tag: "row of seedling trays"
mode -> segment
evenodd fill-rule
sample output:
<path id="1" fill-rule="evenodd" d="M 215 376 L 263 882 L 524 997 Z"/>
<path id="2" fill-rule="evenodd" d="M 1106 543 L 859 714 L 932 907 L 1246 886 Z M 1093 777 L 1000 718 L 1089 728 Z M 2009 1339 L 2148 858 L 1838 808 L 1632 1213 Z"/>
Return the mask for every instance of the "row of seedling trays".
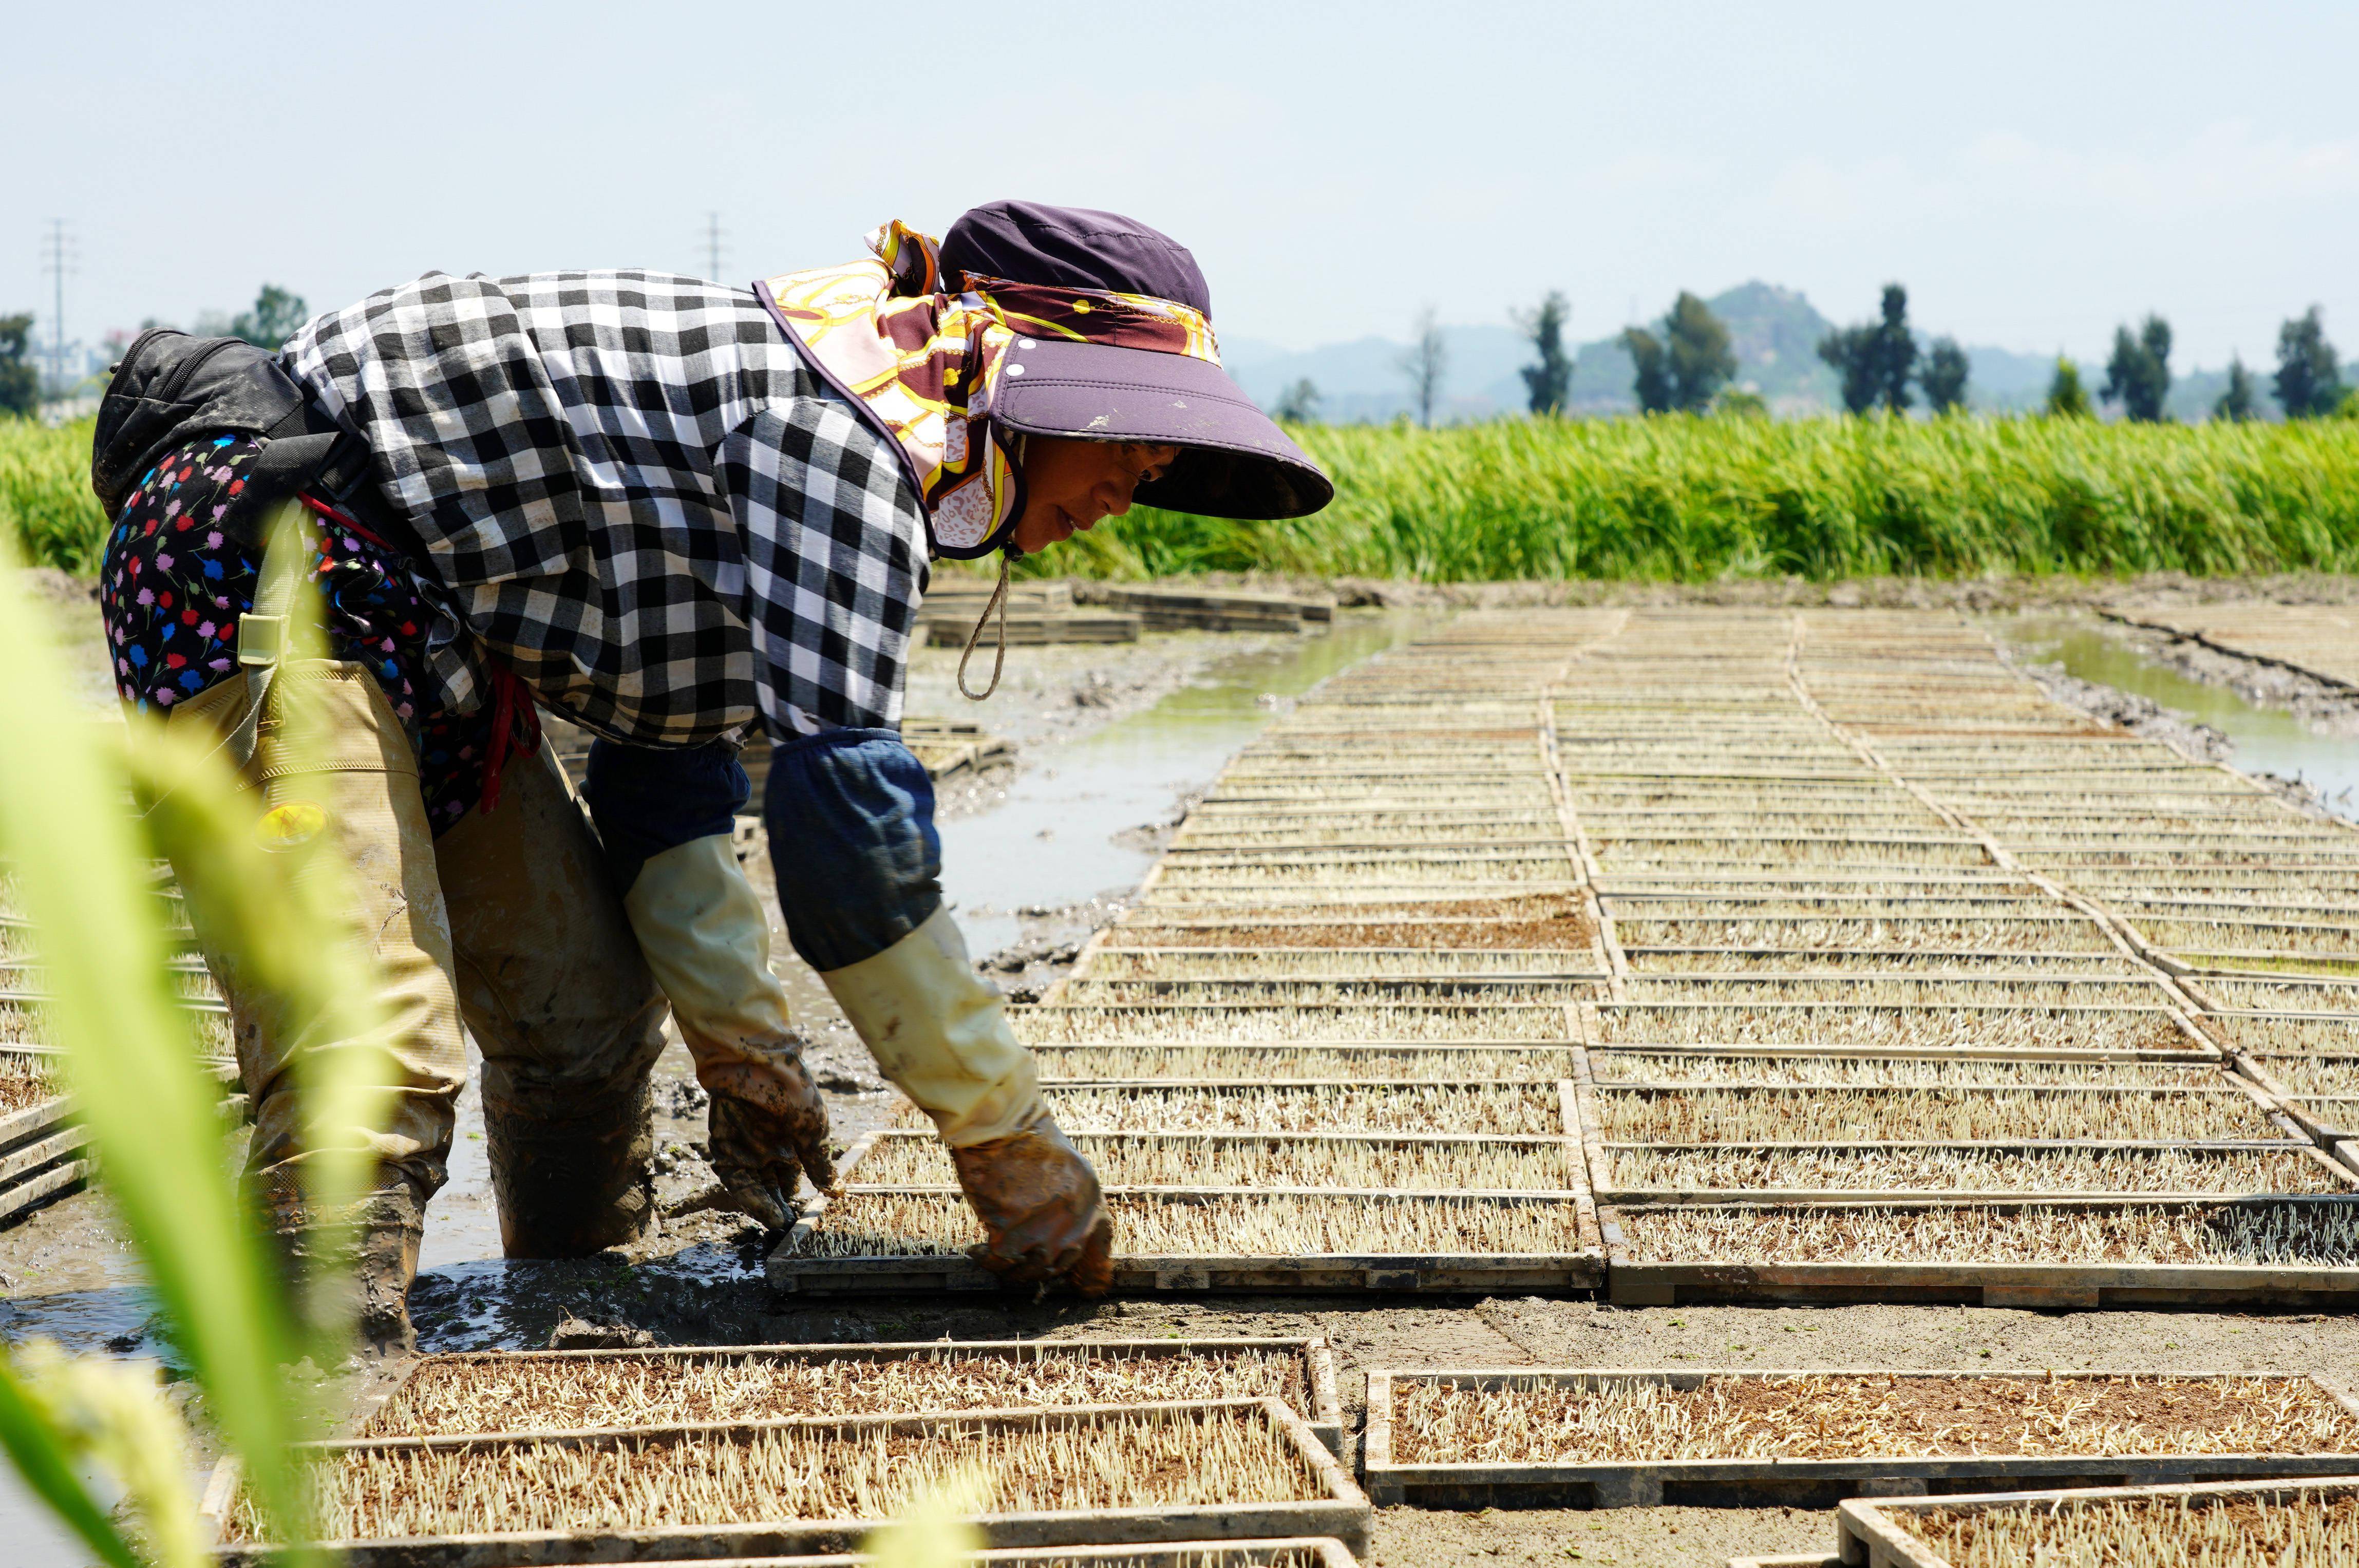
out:
<path id="1" fill-rule="evenodd" d="M 2327 1476 L 2359 1469 L 2359 1410 L 2310 1377 L 2194 1372 L 1373 1369 L 1369 1377 L 1361 1489 L 1341 1461 L 1346 1431 L 1327 1346 L 1316 1339 L 828 1345 L 435 1356 L 415 1364 L 352 1439 L 306 1445 L 318 1534 L 353 1568 L 443 1568 L 750 1557 L 844 1551 L 932 1488 L 958 1496 L 994 1548 L 1097 1564 L 1342 1564 L 1365 1541 L 1373 1502 L 1443 1506 L 1816 1505 L 1866 1495 L 1896 1519 L 1897 1497 L 2043 1486 Z M 205 1496 L 224 1564 L 256 1564 L 272 1553 L 233 1465 L 223 1466 Z"/>
<path id="2" fill-rule="evenodd" d="M 1370 1505 L 1341 1461 L 1343 1430 L 1328 1348 L 1319 1340 L 1178 1341 L 829 1345 L 434 1356 L 417 1362 L 353 1439 L 304 1445 L 315 1532 L 348 1568 L 498 1568 L 631 1561 L 788 1560 L 854 1551 L 874 1530 L 935 1495 L 971 1516 L 1001 1561 L 1131 1568 L 1342 1568 L 1365 1542 Z M 277 1554 L 232 1464 L 217 1469 L 204 1501 L 223 1564 L 260 1565 Z"/>

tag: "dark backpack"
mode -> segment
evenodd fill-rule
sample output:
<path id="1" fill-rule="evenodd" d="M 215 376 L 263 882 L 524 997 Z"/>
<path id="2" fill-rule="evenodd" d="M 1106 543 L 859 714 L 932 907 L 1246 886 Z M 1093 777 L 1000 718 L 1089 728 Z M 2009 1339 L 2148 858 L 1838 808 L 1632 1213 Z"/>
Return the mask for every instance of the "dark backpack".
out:
<path id="1" fill-rule="evenodd" d="M 110 519 L 163 454 L 193 440 L 227 433 L 261 437 L 264 442 L 239 503 L 223 520 L 225 529 L 250 545 L 257 545 L 253 528 L 267 503 L 302 488 L 341 497 L 366 474 L 370 452 L 365 443 L 328 419 L 269 353 L 236 338 L 198 338 L 173 329 L 150 329 L 136 339 L 113 374 L 96 419 L 92 471 L 92 488 Z"/>

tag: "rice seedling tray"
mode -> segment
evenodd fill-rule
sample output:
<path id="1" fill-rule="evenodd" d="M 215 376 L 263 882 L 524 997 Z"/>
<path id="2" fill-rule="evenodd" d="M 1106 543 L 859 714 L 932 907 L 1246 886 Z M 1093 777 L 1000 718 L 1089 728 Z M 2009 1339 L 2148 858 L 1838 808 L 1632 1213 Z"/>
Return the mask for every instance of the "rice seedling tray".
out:
<path id="1" fill-rule="evenodd" d="M 1306 1131 L 1282 1134 L 1244 1132 L 1067 1134 L 1105 1184 L 1131 1191 L 1238 1188 L 1484 1194 L 1510 1192 L 1575 1195 L 1587 1190 L 1581 1142 L 1562 1135 L 1516 1137 L 1462 1134 L 1378 1135 Z M 954 1185 L 957 1177 L 947 1148 L 929 1130 L 883 1129 L 862 1135 L 838 1164 L 839 1181 L 848 1189 Z"/>
<path id="2" fill-rule="evenodd" d="M 1884 1049 L 1906 1046 L 2053 1051 L 2060 1049 L 2147 1050 L 2210 1049 L 2211 1044 L 2184 1016 L 2168 1006 L 2111 1007 L 1953 1002 L 1950 1003 L 1721 1002 L 1597 1003 L 1582 1013 L 1595 1021 L 1588 1043 L 1633 1044 L 1809 1044 Z"/>
<path id="3" fill-rule="evenodd" d="M 915 1496 L 971 1467 L 986 1476 L 984 1510 L 970 1518 L 988 1546 L 1016 1548 L 1327 1536 L 1364 1549 L 1371 1513 L 1366 1497 L 1302 1420 L 1277 1399 L 1259 1399 L 947 1413 L 808 1418 L 588 1431 L 348 1440 L 300 1445 L 300 1457 L 312 1464 L 327 1547 L 346 1568 L 535 1568 L 538 1565 L 847 1552 Z M 280 1548 L 259 1541 L 233 1463 L 223 1464 L 206 1490 L 205 1515 L 223 1543 L 213 1550 L 221 1568 L 258 1568 L 281 1559 Z M 810 1516 L 783 1514 L 781 1494 L 818 1499 Z M 509 1529 L 482 1530 L 484 1514 L 504 1505 Z"/>
<path id="4" fill-rule="evenodd" d="M 1841 1501 L 1835 1513 L 1839 1552 L 1829 1562 L 1858 1568 L 1964 1568 L 1971 1563 L 2109 1563 L 2132 1568 L 2229 1568 L 2229 1564 L 2349 1562 L 2359 1555 L 2359 1475 L 2320 1479 L 2190 1482 L 1931 1496 L 1923 1498 L 1861 1497 Z"/>
<path id="5" fill-rule="evenodd" d="M 1978 1490 L 2006 1483 L 2132 1483 L 2166 1478 L 2329 1475 L 2359 1470 L 2359 1407 L 2310 1377 L 2191 1372 L 2061 1373 L 2050 1370 L 1437 1369 L 1369 1371 L 1363 1472 L 1372 1502 L 1434 1507 L 1827 1506 L 1847 1497 Z"/>
<path id="6" fill-rule="evenodd" d="M 1175 1542 L 1159 1546 L 1060 1547 L 1043 1549 L 990 1549 L 945 1561 L 945 1568 L 1358 1568 L 1358 1561 L 1342 1541 L 1332 1537 L 1292 1537 L 1260 1541 Z M 685 1560 L 640 1564 L 640 1568 L 875 1568 L 886 1560 L 864 1554 L 831 1554 Z"/>
<path id="7" fill-rule="evenodd" d="M 1979 1142 L 1587 1143 L 1591 1190 L 1605 1204 L 1793 1203 L 1908 1198 L 1975 1202 L 2029 1200 L 2063 1195 L 2125 1202 L 2187 1202 L 2256 1194 L 2359 1193 L 2359 1174 L 2310 1145 L 2259 1142 L 2180 1142 L 2092 1139 Z"/>
<path id="8" fill-rule="evenodd" d="M 1175 1083 L 1060 1084 L 1046 1099 L 1067 1133 L 1172 1133 L 1184 1132 L 1306 1133 L 1317 1132 L 1481 1133 L 1529 1137 L 1571 1136 L 1576 1129 L 1571 1083 L 1456 1083 L 1425 1080 L 1297 1083 L 1270 1078 Z M 901 1125 L 917 1128 L 929 1125 L 923 1113 L 911 1105 L 901 1111 Z"/>
<path id="9" fill-rule="evenodd" d="M 1608 1204 L 1600 1207 L 1611 1301 L 1624 1306 L 1708 1301 L 1818 1304 L 1865 1301 L 1945 1302 L 2048 1309 L 2226 1307 L 2348 1310 L 2359 1306 L 2359 1199 L 2288 1194 L 2181 1202 L 2046 1196 L 1959 1203 L 1937 1199 L 1845 1199 L 1801 1203 Z"/>
<path id="10" fill-rule="evenodd" d="M 1420 1046 L 1380 1041 L 1288 1042 L 1193 1042 L 1034 1046 L 1033 1054 L 1042 1084 L 1099 1083 L 1118 1084 L 1260 1078 L 1298 1082 L 1364 1082 L 1524 1083 L 1561 1081 L 1573 1075 L 1576 1046 L 1474 1041 Z"/>
<path id="11" fill-rule="evenodd" d="M 1276 1398 L 1300 1415 L 1329 1452 L 1341 1455 L 1343 1425 L 1332 1350 L 1324 1338 L 1237 1337 L 1101 1340 L 1019 1340 L 734 1345 L 617 1350 L 471 1352 L 419 1356 L 379 1399 L 358 1435 L 373 1438 L 467 1435 L 506 1431 L 574 1431 L 825 1416 L 901 1414 L 1237 1398 Z"/>
<path id="12" fill-rule="evenodd" d="M 1805 1086 L 1743 1082 L 1576 1084 L 1575 1104 L 1582 1136 L 1593 1140 L 1671 1144 L 1812 1141 L 1964 1141 L 2125 1138 L 2165 1141 L 2305 1139 L 2309 1137 L 2253 1084 L 2222 1073 L 2212 1084 L 2190 1087 L 2113 1089 L 2073 1084 Z"/>
<path id="13" fill-rule="evenodd" d="M 0 1223 L 5 1223 L 84 1183 L 92 1172 L 94 1160 L 86 1131 L 71 1123 L 71 1103 L 46 1075 L 46 1057 L 27 1054 L 0 1058 Z"/>
<path id="14" fill-rule="evenodd" d="M 1419 1194 L 1334 1189 L 1209 1188 L 1105 1192 L 1115 1227 L 1114 1289 L 1137 1292 L 1309 1291 L 1436 1293 L 1587 1291 L 1603 1281 L 1603 1253 L 1594 1208 L 1587 1196 L 1545 1193 Z M 768 1282 L 782 1292 L 808 1296 L 998 1291 L 1003 1283 L 966 1254 L 984 1236 L 955 1189 L 868 1187 L 814 1197 L 766 1262 Z"/>
<path id="15" fill-rule="evenodd" d="M 1564 1004 L 1384 1004 L 1322 1006 L 1276 1004 L 1093 1004 L 1010 1008 L 1009 1017 L 1017 1037 L 1029 1044 L 1084 1044 L 1261 1041 L 1281 1043 L 1379 1040 L 1399 1043 L 1507 1042 L 1571 1044 L 1571 1013 Z"/>
<path id="16" fill-rule="evenodd" d="M 1652 1083 L 1756 1083 L 1830 1086 L 2050 1083 L 2125 1088 L 2212 1085 L 2221 1081 L 2223 1058 L 2209 1051 L 1975 1050 L 1938 1047 L 1854 1049 L 1834 1046 L 1621 1045 L 1574 1047 L 1577 1080 L 1602 1087 Z"/>

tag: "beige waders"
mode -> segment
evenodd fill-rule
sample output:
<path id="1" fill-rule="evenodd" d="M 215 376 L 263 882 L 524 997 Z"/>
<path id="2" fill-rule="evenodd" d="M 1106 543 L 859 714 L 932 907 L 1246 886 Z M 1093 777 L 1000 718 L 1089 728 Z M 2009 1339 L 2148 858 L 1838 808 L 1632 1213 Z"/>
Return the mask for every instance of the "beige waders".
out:
<path id="1" fill-rule="evenodd" d="M 379 1190 L 364 1202 L 356 1261 L 363 1331 L 382 1346 L 408 1342 L 405 1296 L 416 1268 L 423 1203 L 444 1182 L 457 1097 L 467 1075 L 462 1018 L 481 1050 L 489 1153 L 506 1254 L 520 1258 L 582 1257 L 641 1236 L 651 1218 L 648 1076 L 661 1047 L 665 1005 L 606 873 L 599 847 L 549 747 L 516 760 L 505 774 L 497 810 L 472 812 L 436 843 L 429 830 L 413 748 L 376 681 L 359 663 L 280 658 L 279 635 L 292 593 L 272 556 L 255 613 L 240 620 L 240 659 L 247 678 L 228 680 L 171 712 L 171 728 L 220 735 L 253 799 L 254 817 L 295 801 L 318 807 L 319 830 L 351 869 L 347 937 L 374 955 L 388 1017 L 383 1037 L 367 1044 L 286 1038 L 272 996 L 241 982 L 234 954 L 196 932 L 228 1001 L 239 1067 L 255 1115 L 247 1171 L 286 1249 L 301 1258 L 314 1229 L 300 1199 L 303 1127 L 291 1069 L 299 1051 L 372 1049 L 390 1103 L 376 1127 L 352 1129 L 379 1158 Z M 321 719 L 309 756 L 291 756 L 277 719 L 297 684 Z"/>

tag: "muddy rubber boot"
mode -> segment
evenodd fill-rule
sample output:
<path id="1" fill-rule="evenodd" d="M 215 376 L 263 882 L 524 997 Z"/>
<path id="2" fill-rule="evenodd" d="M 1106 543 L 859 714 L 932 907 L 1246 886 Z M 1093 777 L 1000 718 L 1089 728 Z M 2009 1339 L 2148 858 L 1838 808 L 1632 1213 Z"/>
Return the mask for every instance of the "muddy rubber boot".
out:
<path id="1" fill-rule="evenodd" d="M 271 1221 L 269 1242 L 293 1301 L 299 1303 L 312 1334 L 354 1332 L 360 1350 L 384 1358 L 415 1355 L 417 1337 L 408 1310 L 408 1295 L 418 1271 L 426 1197 L 409 1179 L 392 1172 L 389 1184 L 354 1203 L 345 1227 L 316 1224 L 305 1214 L 302 1200 L 277 1184 L 263 1204 Z"/>
<path id="2" fill-rule="evenodd" d="M 483 1090 L 488 1150 L 506 1254 L 516 1258 L 580 1258 L 637 1240 L 654 1220 L 650 1073 L 663 1044 L 664 1001 L 640 953 L 596 843 L 551 748 L 545 742 L 538 754 L 515 761 L 502 778 L 502 800 L 492 812 L 474 811 L 445 832 L 437 847 L 463 1014 L 483 1054 Z"/>
<path id="3" fill-rule="evenodd" d="M 1011 1135 L 951 1150 L 962 1189 L 991 1238 L 969 1249 L 970 1257 L 1012 1282 L 1032 1282 L 1062 1278 L 1085 1296 L 1103 1295 L 1113 1284 L 1113 1224 L 1103 1208 L 1102 1189 L 1092 1167 L 1071 1145 L 1045 1108 L 1027 1125 Z"/>
<path id="4" fill-rule="evenodd" d="M 484 1114 L 488 1156 L 498 1202 L 504 1253 L 512 1259 L 586 1258 L 642 1236 L 653 1214 L 651 1096 L 647 1079 L 643 1076 L 592 1096 L 577 1093 L 540 1094 L 523 1104 L 494 1104 L 487 1083 Z"/>
<path id="5" fill-rule="evenodd" d="M 719 1181 L 737 1209 L 774 1231 L 792 1224 L 799 1180 L 806 1173 L 821 1192 L 835 1184 L 826 1106 L 801 1058 L 802 1040 L 789 1026 L 786 992 L 771 969 L 767 920 L 726 835 L 709 835 L 658 853 L 642 863 L 623 902 L 642 952 L 667 997 L 711 1103 L 709 1120 L 711 1160 Z"/>

